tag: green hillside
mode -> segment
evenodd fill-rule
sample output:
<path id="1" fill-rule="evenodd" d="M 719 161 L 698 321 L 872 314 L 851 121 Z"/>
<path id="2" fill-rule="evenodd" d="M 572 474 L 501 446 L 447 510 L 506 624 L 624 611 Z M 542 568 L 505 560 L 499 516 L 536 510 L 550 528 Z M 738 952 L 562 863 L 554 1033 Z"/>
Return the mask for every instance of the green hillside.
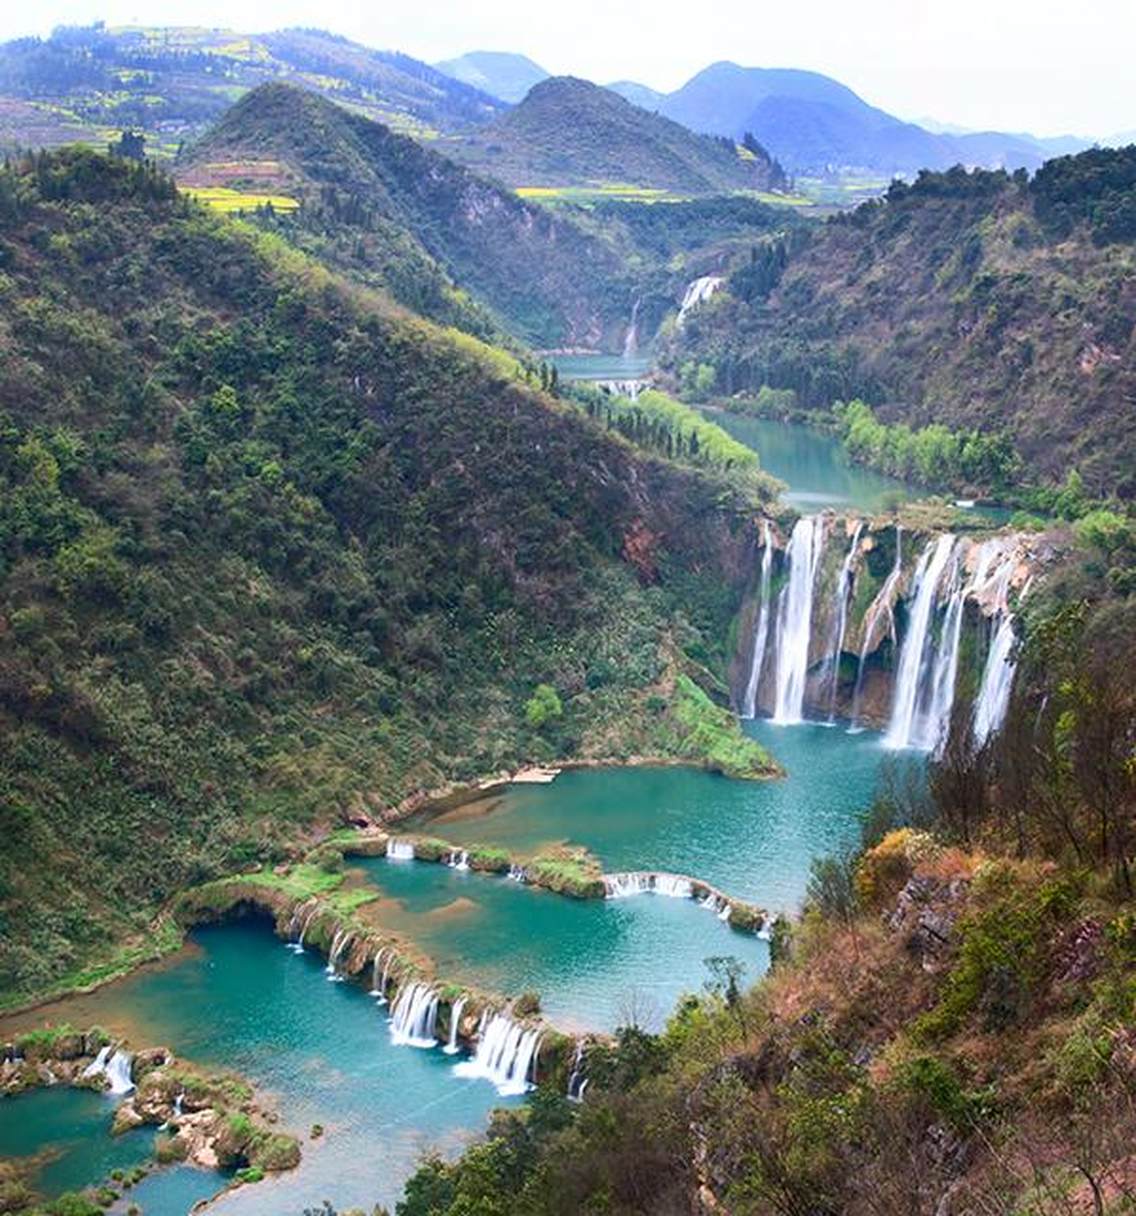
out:
<path id="1" fill-rule="evenodd" d="M 609 239 L 582 231 L 570 218 L 541 209 L 407 137 L 293 86 L 264 84 L 237 104 L 177 163 L 177 176 L 185 186 L 226 184 L 249 190 L 266 189 L 301 199 L 304 207 L 286 230 L 310 241 L 313 251 L 363 273 L 416 311 L 481 332 L 475 319 L 461 316 L 470 294 L 487 306 L 509 330 L 537 346 L 601 346 L 625 323 L 631 286 L 624 261 Z"/>
<path id="2" fill-rule="evenodd" d="M 532 389 L 512 357 L 407 315 L 269 237 L 198 208 L 151 168 L 78 150 L 26 160 L 0 173 L 0 354 L 0 736 L 0 986 L 7 1002 L 112 964 L 117 949 L 146 950 L 156 910 L 177 887 L 282 854 L 309 824 L 392 805 L 412 791 L 555 755 L 644 754 L 687 746 L 690 728 L 753 767 L 765 760 L 709 702 L 688 703 L 684 671 L 712 689 L 726 668 L 729 623 L 744 590 L 753 503 L 717 477 L 644 456 L 573 408 Z M 539 684 L 551 685 L 555 711 L 530 719 L 525 706 Z"/>
<path id="3" fill-rule="evenodd" d="M 741 152 L 732 140 L 696 135 L 675 123 L 633 105 L 614 92 L 572 77 L 558 77 L 541 82 L 515 107 L 480 130 L 448 145 L 453 154 L 513 186 L 565 186 L 619 183 L 686 194 L 712 194 L 744 189 L 757 190 L 781 189 L 785 184 L 780 168 L 761 148 Z"/>
<path id="4" fill-rule="evenodd" d="M 86 27 L 59 27 L 47 38 L 23 38 L 0 44 L 0 138 L 5 146 L 52 146 L 82 138 L 100 145 L 126 127 L 146 132 L 151 151 L 172 154 L 181 143 L 194 138 L 246 91 L 266 81 L 284 80 L 322 93 L 394 128 L 429 137 L 440 131 L 460 131 L 487 121 L 503 108 L 499 101 L 404 54 L 370 49 L 336 35 L 314 29 L 292 29 L 254 35 L 193 27 L 109 27 L 101 23 Z"/>
<path id="5" fill-rule="evenodd" d="M 713 365 L 718 392 L 756 391 L 763 384 L 794 389 L 803 405 L 827 410 L 834 400 L 859 396 L 875 405 L 885 421 L 1007 433 L 1036 477 L 1060 480 L 1075 466 L 1097 493 L 1135 494 L 1136 437 L 1136 149 L 1090 152 L 1049 162 L 1033 179 L 991 172 L 924 174 L 911 186 L 896 183 L 883 201 L 865 205 L 786 245 L 755 248 L 711 306 L 688 319 L 672 355 L 675 365 L 692 358 Z"/>

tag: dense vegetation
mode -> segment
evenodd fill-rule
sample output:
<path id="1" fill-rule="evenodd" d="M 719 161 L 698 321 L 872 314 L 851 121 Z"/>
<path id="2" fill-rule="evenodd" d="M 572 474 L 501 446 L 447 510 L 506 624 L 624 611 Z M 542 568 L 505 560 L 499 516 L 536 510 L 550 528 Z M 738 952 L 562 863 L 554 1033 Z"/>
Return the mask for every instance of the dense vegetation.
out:
<path id="1" fill-rule="evenodd" d="M 933 424 L 1009 438 L 1033 479 L 1059 481 L 1075 466 L 1096 495 L 1136 495 L 1136 417 L 1129 406 L 1136 390 L 1136 248 L 1129 219 L 1136 200 L 1132 150 L 1089 152 L 1054 162 L 1030 181 L 1024 173 L 950 171 L 921 174 L 915 184 L 894 183 L 884 199 L 835 218 L 780 257 L 758 257 L 754 272 L 687 318 L 671 357 L 674 368 L 691 359 L 712 367 L 716 391 L 727 394 L 769 386 L 796 390 L 802 405 L 827 411 L 835 400 L 871 401 L 882 423 Z"/>
<path id="2" fill-rule="evenodd" d="M 27 37 L 0 44 L 0 116 L 14 105 L 18 116 L 5 136 L 25 148 L 38 141 L 50 145 L 84 138 L 101 147 L 110 129 L 135 128 L 148 135 L 151 149 L 172 153 L 182 141 L 198 135 L 244 91 L 270 80 L 283 79 L 329 95 L 374 118 L 402 129 L 427 134 L 440 130 L 461 130 L 488 120 L 504 107 L 497 100 L 403 54 L 366 48 L 335 35 L 311 29 L 291 29 L 257 36 L 197 27 L 108 27 L 99 22 L 89 27 L 57 27 L 48 38 Z"/>
<path id="3" fill-rule="evenodd" d="M 1134 600 L 1106 570 L 1136 571 L 1136 535 L 1106 550 L 1090 538 L 1028 606 L 1022 664 L 1009 723 L 997 742 L 977 754 L 958 743 L 932 768 L 929 792 L 900 783 L 885 787 L 864 823 L 864 851 L 816 864 L 804 918 L 791 932 L 776 934 L 773 974 L 748 993 L 734 961 L 710 958 L 706 989 L 683 1000 L 660 1036 L 630 1025 L 618 1032 L 618 1053 L 595 1047 L 588 1055 L 589 1087 L 578 1108 L 543 1090 L 524 1112 L 499 1115 L 486 1139 L 454 1165 L 430 1158 L 408 1186 L 397 1216 L 715 1212 L 744 1216 L 999 1214 L 1120 1216 L 1133 1210 L 1136 1131 L 1136 930 L 1132 869 L 1136 823 Z"/>
<path id="4" fill-rule="evenodd" d="M 514 186 L 571 186 L 581 184 L 621 183 L 688 194 L 715 194 L 739 189 L 782 190 L 787 183 L 781 167 L 758 145 L 740 151 L 733 141 L 695 134 L 683 126 L 631 104 L 612 91 L 572 77 L 556 77 L 535 85 L 522 102 L 481 129 L 449 145 L 452 153 Z"/>
<path id="5" fill-rule="evenodd" d="M 716 476 L 643 455 L 572 407 L 533 390 L 514 358 L 412 317 L 300 256 L 282 242 L 207 213 L 145 165 L 75 151 L 23 160 L 0 175 L 0 665 L 0 985 L 8 1001 L 55 984 L 146 952 L 157 907 L 176 887 L 279 855 L 303 823 L 394 804 L 411 791 L 554 755 L 690 754 L 694 736 L 725 757 L 730 744 L 683 679 L 714 689 L 726 667 L 725 642 L 748 573 L 744 557 L 754 502 Z M 538 718 L 525 711 L 539 684 L 553 688 L 562 712 Z"/>

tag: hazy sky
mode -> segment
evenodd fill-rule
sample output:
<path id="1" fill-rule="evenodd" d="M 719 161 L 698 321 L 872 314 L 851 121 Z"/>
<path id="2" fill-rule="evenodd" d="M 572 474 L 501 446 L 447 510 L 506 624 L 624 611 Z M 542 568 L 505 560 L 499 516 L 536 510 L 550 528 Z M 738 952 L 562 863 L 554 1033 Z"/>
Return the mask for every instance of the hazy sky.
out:
<path id="1" fill-rule="evenodd" d="M 970 127 L 1103 136 L 1136 127 L 1136 0 L 694 0 L 355 0 L 276 0 L 270 5 L 248 0 L 42 0 L 28 8 L 11 1 L 0 6 L 0 38 L 47 32 L 56 24 L 89 22 L 210 25 L 253 31 L 305 24 L 330 29 L 375 47 L 398 49 L 430 62 L 476 48 L 524 52 L 554 73 L 574 73 L 602 83 L 629 77 L 663 90 L 673 89 L 710 62 L 727 58 L 746 65 L 809 68 L 835 76 L 873 103 L 907 118 L 929 117 Z"/>

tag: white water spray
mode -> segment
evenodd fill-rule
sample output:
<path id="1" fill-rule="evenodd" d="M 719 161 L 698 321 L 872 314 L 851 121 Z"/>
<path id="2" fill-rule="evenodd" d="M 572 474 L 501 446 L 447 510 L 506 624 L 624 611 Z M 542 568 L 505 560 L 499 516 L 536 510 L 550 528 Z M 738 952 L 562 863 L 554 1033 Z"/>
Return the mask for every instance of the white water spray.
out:
<path id="1" fill-rule="evenodd" d="M 750 669 L 743 705 L 743 716 L 752 719 L 756 714 L 756 702 L 768 639 L 770 608 L 769 600 L 773 546 L 770 526 L 768 520 L 762 520 L 762 540 L 763 548 L 759 589 L 759 614 L 754 639 Z"/>
<path id="2" fill-rule="evenodd" d="M 439 999 L 438 993 L 426 983 L 415 982 L 404 986 L 399 992 L 392 1011 L 390 1034 L 394 1045 L 428 1048 L 436 1046 L 435 1032 Z"/>
<path id="3" fill-rule="evenodd" d="M 444 1049 L 445 1053 L 449 1055 L 457 1054 L 460 1049 L 457 1040 L 462 1012 L 468 998 L 462 996 L 451 1006 L 449 1039 Z"/>
<path id="4" fill-rule="evenodd" d="M 406 861 L 415 859 L 415 847 L 412 841 L 398 839 L 391 836 L 388 840 L 386 850 L 386 856 L 389 860 Z"/>
<path id="5" fill-rule="evenodd" d="M 779 724 L 792 724 L 801 722 L 808 667 L 815 579 L 824 542 L 824 519 L 820 515 L 800 518 L 794 527 L 786 553 L 789 570 L 788 580 L 778 599 L 776 694 L 773 722 Z"/>
<path id="6" fill-rule="evenodd" d="M 689 283 L 685 291 L 678 315 L 676 324 L 681 326 L 690 310 L 699 304 L 709 299 L 721 285 L 723 281 L 722 276 L 703 276 Z"/>
<path id="7" fill-rule="evenodd" d="M 522 1027 L 505 1014 L 495 1014 L 480 1035 L 475 1057 L 456 1064 L 453 1071 L 460 1076 L 486 1079 L 495 1085 L 501 1096 L 523 1095 L 530 1087 L 530 1073 L 535 1071 L 535 1061 L 539 1044 L 539 1031 Z"/>

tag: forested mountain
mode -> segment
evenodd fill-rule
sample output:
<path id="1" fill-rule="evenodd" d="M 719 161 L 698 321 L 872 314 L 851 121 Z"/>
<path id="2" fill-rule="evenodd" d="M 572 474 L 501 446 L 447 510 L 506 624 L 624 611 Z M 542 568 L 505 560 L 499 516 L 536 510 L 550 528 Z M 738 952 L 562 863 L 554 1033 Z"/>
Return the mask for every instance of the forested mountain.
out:
<path id="1" fill-rule="evenodd" d="M 302 212 L 288 228 L 308 233 L 315 250 L 365 274 L 410 307 L 438 319 L 478 331 L 477 319 L 468 316 L 468 294 L 485 303 L 512 332 L 541 347 L 617 345 L 616 331 L 625 325 L 632 291 L 622 259 L 609 241 L 579 228 L 569 216 L 551 214 L 413 140 L 291 85 L 264 84 L 237 104 L 177 164 L 178 179 L 189 185 L 221 184 L 280 192 L 303 200 Z"/>
<path id="2" fill-rule="evenodd" d="M 768 385 L 794 389 L 803 405 L 827 409 L 834 400 L 860 396 L 881 407 L 887 420 L 975 429 L 1008 434 L 1036 475 L 1059 480 L 1075 466 L 1097 492 L 1136 495 L 1136 201 L 1136 147 L 1115 151 L 1093 151 L 1051 161 L 1033 178 L 996 172 L 922 174 L 913 185 L 894 184 L 883 200 L 862 206 L 789 243 L 758 248 L 711 304 L 687 319 L 675 358 L 704 360 L 715 368 L 718 390 L 727 393 Z"/>
<path id="3" fill-rule="evenodd" d="M 857 167 L 889 172 L 912 172 L 921 168 L 946 168 L 957 163 L 1001 167 L 1038 167 L 1046 152 L 1030 138 L 989 132 L 957 136 L 934 134 L 913 123 L 904 122 L 867 103 L 848 87 L 819 73 L 789 69 L 746 68 L 726 61 L 711 65 L 658 103 L 659 112 L 692 129 L 739 139 L 749 131 L 791 171 L 823 169 L 827 167 Z"/>
<path id="4" fill-rule="evenodd" d="M 585 184 L 622 183 L 689 194 L 721 193 L 739 189 L 779 189 L 785 185 L 780 168 L 759 146 L 741 153 L 733 140 L 696 135 L 679 124 L 643 110 L 609 90 L 576 78 L 562 77 L 540 82 L 519 105 L 480 130 L 450 145 L 453 154 L 514 186 L 568 186 Z"/>
<path id="5" fill-rule="evenodd" d="M 180 142 L 196 137 L 242 94 L 264 81 L 285 80 L 322 93 L 398 129 L 424 134 L 465 129 L 487 121 L 505 107 L 496 99 L 404 54 L 370 49 L 320 30 L 294 29 L 254 35 L 192 27 L 107 27 L 100 23 L 89 27 L 59 27 L 47 38 L 21 38 L 0 45 L 0 137 L 9 145 L 50 146 L 83 138 L 100 145 L 119 130 L 132 127 L 148 134 L 151 148 L 173 152 Z"/>
<path id="6" fill-rule="evenodd" d="M 532 87 L 548 77 L 547 71 L 524 55 L 506 52 L 475 51 L 434 65 L 438 70 L 501 100 L 512 103 L 520 102 Z"/>
<path id="7" fill-rule="evenodd" d="M 5 371 L 0 390 L 0 805 L 5 846 L 0 856 L 0 985 L 8 994 L 47 985 L 130 936 L 143 941 L 154 909 L 176 886 L 270 856 L 309 819 L 396 803 L 409 792 L 545 755 L 684 747 L 685 731 L 669 713 L 677 670 L 714 681 L 683 649 L 723 672 L 728 622 L 744 586 L 747 501 L 712 477 L 644 456 L 570 407 L 532 389 L 512 358 L 415 319 L 267 237 L 207 214 L 150 169 L 86 152 L 38 156 L 0 174 L 0 345 Z M 541 681 L 562 689 L 563 707 L 534 726 L 524 706 Z"/>

